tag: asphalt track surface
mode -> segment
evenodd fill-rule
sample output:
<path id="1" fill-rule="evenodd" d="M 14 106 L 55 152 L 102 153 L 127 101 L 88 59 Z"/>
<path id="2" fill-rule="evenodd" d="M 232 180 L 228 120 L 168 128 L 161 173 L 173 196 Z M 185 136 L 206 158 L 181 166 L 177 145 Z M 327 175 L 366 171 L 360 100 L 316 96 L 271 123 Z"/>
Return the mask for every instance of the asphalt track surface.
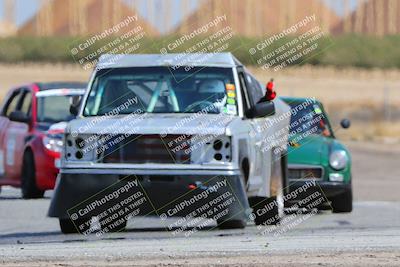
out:
<path id="1" fill-rule="evenodd" d="M 369 144 L 350 144 L 354 165 L 354 185 L 355 199 L 353 212 L 348 214 L 334 214 L 329 211 L 322 211 L 317 214 L 312 214 L 296 224 L 279 232 L 271 232 L 268 227 L 259 228 L 250 223 L 244 230 L 220 230 L 210 227 L 187 236 L 183 233 L 176 235 L 170 231 L 166 231 L 159 218 L 140 218 L 129 222 L 126 231 L 102 236 L 64 235 L 59 232 L 58 220 L 46 217 L 52 192 L 48 192 L 45 199 L 28 201 L 20 199 L 20 191 L 6 186 L 0 196 L 0 265 L 9 266 L 82 266 L 93 265 L 97 266 L 110 265 L 120 266 L 139 265 L 226 265 L 231 264 L 247 266 L 400 266 L 400 197 L 398 193 L 400 180 L 398 164 L 400 156 L 400 151 L 390 146 L 377 146 Z"/>

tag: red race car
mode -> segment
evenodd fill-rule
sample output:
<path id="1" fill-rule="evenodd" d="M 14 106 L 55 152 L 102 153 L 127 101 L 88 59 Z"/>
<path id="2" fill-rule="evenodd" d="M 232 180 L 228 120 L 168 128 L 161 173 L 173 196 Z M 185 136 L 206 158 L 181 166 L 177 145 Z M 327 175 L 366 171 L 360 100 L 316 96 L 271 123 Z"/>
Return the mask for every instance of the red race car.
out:
<path id="1" fill-rule="evenodd" d="M 63 143 L 62 136 L 65 126 L 62 122 L 67 122 L 75 118 L 69 110 L 71 102 L 75 104 L 85 92 L 86 84 L 75 82 L 56 82 L 52 83 L 35 83 L 11 89 L 6 97 L 0 110 L 0 186 L 9 185 L 16 187 L 21 187 L 23 199 L 43 197 L 45 190 L 53 189 L 58 171 L 56 164 L 59 159 Z"/>

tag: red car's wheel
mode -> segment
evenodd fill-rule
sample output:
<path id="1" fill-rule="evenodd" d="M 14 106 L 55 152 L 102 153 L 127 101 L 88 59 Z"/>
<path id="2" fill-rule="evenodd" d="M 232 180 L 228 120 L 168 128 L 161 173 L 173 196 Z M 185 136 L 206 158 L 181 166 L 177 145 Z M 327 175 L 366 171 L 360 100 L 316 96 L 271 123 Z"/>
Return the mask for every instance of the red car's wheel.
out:
<path id="1" fill-rule="evenodd" d="M 42 198 L 44 194 L 44 191 L 37 188 L 36 181 L 35 169 L 34 158 L 32 152 L 28 151 L 24 153 L 23 161 L 22 174 L 21 180 L 22 198 L 27 199 Z"/>

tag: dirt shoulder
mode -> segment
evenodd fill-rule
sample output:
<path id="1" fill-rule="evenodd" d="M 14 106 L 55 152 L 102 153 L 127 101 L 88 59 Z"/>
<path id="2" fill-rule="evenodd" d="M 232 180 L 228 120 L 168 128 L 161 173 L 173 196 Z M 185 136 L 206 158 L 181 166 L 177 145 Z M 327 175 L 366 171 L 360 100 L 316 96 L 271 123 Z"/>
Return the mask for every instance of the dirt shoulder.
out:
<path id="1" fill-rule="evenodd" d="M 67 259 L 51 261 L 21 262 L 17 261 L 6 262 L 6 265 L 12 267 L 29 266 L 74 266 L 78 267 L 85 266 L 188 266 L 186 265 L 195 266 L 279 266 L 283 267 L 306 266 L 358 266 L 362 267 L 383 266 L 400 266 L 400 251 L 392 251 L 390 252 L 367 252 L 345 253 L 308 254 L 306 253 L 301 254 L 283 255 L 266 254 L 262 255 L 216 256 L 190 256 L 182 257 L 164 256 L 148 258 L 122 259 L 96 260 L 81 260 Z"/>
<path id="2" fill-rule="evenodd" d="M 0 64 L 0 101 L 10 88 L 34 82 L 66 81 L 88 81 L 90 76 L 90 72 L 84 70 L 78 66 L 74 65 L 58 64 L 9 64 L 11 65 L 4 64 Z"/>

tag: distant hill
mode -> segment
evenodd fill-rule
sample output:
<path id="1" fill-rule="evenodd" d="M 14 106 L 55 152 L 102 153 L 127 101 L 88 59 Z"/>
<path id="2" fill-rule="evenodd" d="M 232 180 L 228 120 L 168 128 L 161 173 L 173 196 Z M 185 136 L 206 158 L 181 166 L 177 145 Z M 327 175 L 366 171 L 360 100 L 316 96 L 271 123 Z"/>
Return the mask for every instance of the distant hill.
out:
<path id="1" fill-rule="evenodd" d="M 122 31 L 120 33 L 133 28 L 139 24 L 149 37 L 158 35 L 158 31 L 137 14 L 135 10 L 126 4 L 119 0 L 54 0 L 42 7 L 36 15 L 19 28 L 17 34 L 21 36 L 66 36 L 87 35 L 100 33 L 117 24 L 129 17 L 138 16 L 138 20 L 132 23 Z"/>
<path id="2" fill-rule="evenodd" d="M 337 25 L 332 30 L 334 34 L 350 33 L 348 32 L 372 35 L 400 34 L 400 20 L 398 19 L 400 15 L 400 0 L 370 0 L 363 3 L 354 11 L 350 15 L 346 17 Z"/>
<path id="3" fill-rule="evenodd" d="M 295 0 L 291 1 L 283 0 L 206 0 L 200 7 L 191 14 L 179 25 L 174 29 L 173 33 L 189 33 L 206 24 L 218 15 L 226 14 L 228 22 L 224 25 L 230 25 L 237 34 L 245 36 L 256 37 L 278 33 L 302 20 L 307 16 L 316 15 L 316 25 L 319 25 L 326 31 L 335 26 L 339 23 L 340 19 L 335 13 L 320 0 Z M 223 24 L 213 30 L 217 31 L 223 28 Z M 303 32 L 306 28 L 299 30 Z"/>
<path id="4" fill-rule="evenodd" d="M 17 29 L 15 25 L 7 21 L 0 21 L 0 37 L 5 37 L 14 35 L 16 33 Z"/>

